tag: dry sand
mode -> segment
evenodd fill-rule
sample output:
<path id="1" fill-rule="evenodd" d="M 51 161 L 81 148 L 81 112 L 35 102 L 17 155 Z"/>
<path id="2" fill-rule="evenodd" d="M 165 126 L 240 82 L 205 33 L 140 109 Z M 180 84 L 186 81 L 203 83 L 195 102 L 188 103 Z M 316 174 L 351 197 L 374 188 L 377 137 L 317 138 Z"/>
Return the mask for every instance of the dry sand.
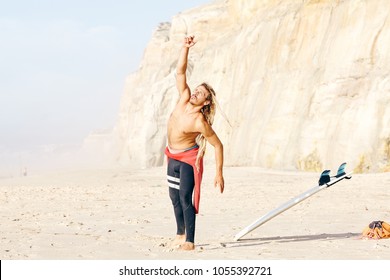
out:
<path id="1" fill-rule="evenodd" d="M 356 175 L 316 194 L 253 231 L 240 241 L 232 240 L 235 234 L 267 212 L 315 185 L 318 179 L 318 173 L 282 172 L 250 167 L 225 167 L 226 190 L 222 196 L 212 185 L 215 168 L 209 166 L 205 171 L 200 204 L 200 212 L 197 216 L 196 241 L 196 251 L 186 252 L 171 249 L 169 245 L 175 233 L 175 223 L 165 178 L 165 167 L 140 170 L 91 170 L 54 172 L 44 175 L 29 175 L 25 177 L 0 178 L 0 259 L 18 260 L 23 259 L 51 259 L 55 260 L 74 259 L 108 260 L 137 259 L 153 260 L 158 259 L 257 259 L 280 260 L 390 260 L 390 240 L 361 240 L 359 236 L 364 227 L 374 220 L 390 221 L 390 173 Z"/>

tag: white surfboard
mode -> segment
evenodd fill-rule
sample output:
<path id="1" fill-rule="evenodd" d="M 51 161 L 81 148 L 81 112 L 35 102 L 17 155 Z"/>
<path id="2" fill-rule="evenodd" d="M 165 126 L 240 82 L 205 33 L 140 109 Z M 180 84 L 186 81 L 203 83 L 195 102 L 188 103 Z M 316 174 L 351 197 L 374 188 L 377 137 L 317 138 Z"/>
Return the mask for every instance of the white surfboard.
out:
<path id="1" fill-rule="evenodd" d="M 235 241 L 237 241 L 244 236 L 258 227 L 263 224 L 285 211 L 297 204 L 308 198 L 323 189 L 335 184 L 340 181 L 344 179 L 350 179 L 353 172 L 345 174 L 344 170 L 345 164 L 344 162 L 340 167 L 338 173 L 334 179 L 330 180 L 326 183 L 320 184 L 310 189 L 296 197 L 290 200 L 261 217 L 248 226 L 246 227 L 233 237 Z M 330 170 L 326 170 L 321 174 L 320 183 L 323 174 L 330 179 L 329 174 Z"/>

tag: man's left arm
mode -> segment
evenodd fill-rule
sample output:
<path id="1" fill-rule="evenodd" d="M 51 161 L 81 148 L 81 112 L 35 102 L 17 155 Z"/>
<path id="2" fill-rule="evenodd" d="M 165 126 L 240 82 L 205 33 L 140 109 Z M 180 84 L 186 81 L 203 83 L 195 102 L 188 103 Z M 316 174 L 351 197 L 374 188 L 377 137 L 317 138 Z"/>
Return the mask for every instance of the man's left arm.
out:
<path id="1" fill-rule="evenodd" d="M 211 143 L 213 137 L 207 140 L 213 145 L 215 150 L 216 168 L 216 175 L 215 179 L 214 184 L 215 187 L 219 186 L 221 194 L 224 190 L 223 165 L 223 145 L 215 133 L 214 135 L 217 139 L 218 140 L 216 144 Z"/>
<path id="2" fill-rule="evenodd" d="M 222 143 L 215 132 L 208 123 L 204 121 L 201 125 L 201 132 L 208 142 L 213 146 L 215 150 L 216 170 L 216 176 L 214 181 L 214 185 L 215 187 L 219 186 L 221 194 L 224 190 L 223 165 L 224 158 L 223 153 L 223 145 Z"/>

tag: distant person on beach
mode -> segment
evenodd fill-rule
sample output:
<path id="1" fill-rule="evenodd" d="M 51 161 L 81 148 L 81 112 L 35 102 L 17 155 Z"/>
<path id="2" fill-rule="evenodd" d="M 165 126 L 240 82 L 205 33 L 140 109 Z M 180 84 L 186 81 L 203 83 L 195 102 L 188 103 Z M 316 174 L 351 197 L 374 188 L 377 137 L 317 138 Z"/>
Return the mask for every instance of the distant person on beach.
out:
<path id="1" fill-rule="evenodd" d="M 214 118 L 216 107 L 216 97 L 213 88 L 206 83 L 203 83 L 195 88 L 192 93 L 187 83 L 186 71 L 189 51 L 195 44 L 194 36 L 188 36 L 184 38 L 176 70 L 176 86 L 180 95 L 179 100 L 169 118 L 167 131 L 168 141 L 168 145 L 164 151 L 168 158 L 167 176 L 169 188 L 169 195 L 172 202 L 177 226 L 176 238 L 172 244 L 183 250 L 193 250 L 195 247 L 194 241 L 195 233 L 195 218 L 199 210 L 200 188 L 203 170 L 203 159 L 207 141 L 214 147 L 216 164 L 216 174 L 214 182 L 214 186 L 219 187 L 221 194 L 224 189 L 223 166 L 223 145 L 211 126 Z"/>

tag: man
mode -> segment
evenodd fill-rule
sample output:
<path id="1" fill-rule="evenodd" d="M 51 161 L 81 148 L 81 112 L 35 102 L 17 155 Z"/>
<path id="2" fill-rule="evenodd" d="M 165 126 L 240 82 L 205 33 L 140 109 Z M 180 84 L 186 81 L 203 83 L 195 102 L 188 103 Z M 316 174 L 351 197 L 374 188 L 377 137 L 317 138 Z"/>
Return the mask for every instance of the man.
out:
<path id="1" fill-rule="evenodd" d="M 180 98 L 169 118 L 167 136 L 168 134 L 168 145 L 164 152 L 168 158 L 168 166 L 167 170 L 169 190 L 169 194 L 173 205 L 177 228 L 176 237 L 173 244 L 184 250 L 193 250 L 195 247 L 194 243 L 195 229 L 195 217 L 199 210 L 200 186 L 202 178 L 203 166 L 203 157 L 207 141 L 215 148 L 216 172 L 216 176 L 214 181 L 214 185 L 219 186 L 221 194 L 224 189 L 223 166 L 223 145 L 211 126 L 214 118 L 216 105 L 215 92 L 208 84 L 204 83 L 200 85 L 191 93 L 190 89 L 187 83 L 186 73 L 189 49 L 195 45 L 194 36 L 189 36 L 184 39 L 177 66 L 176 83 Z M 194 203 L 191 201 L 194 195 Z"/>

